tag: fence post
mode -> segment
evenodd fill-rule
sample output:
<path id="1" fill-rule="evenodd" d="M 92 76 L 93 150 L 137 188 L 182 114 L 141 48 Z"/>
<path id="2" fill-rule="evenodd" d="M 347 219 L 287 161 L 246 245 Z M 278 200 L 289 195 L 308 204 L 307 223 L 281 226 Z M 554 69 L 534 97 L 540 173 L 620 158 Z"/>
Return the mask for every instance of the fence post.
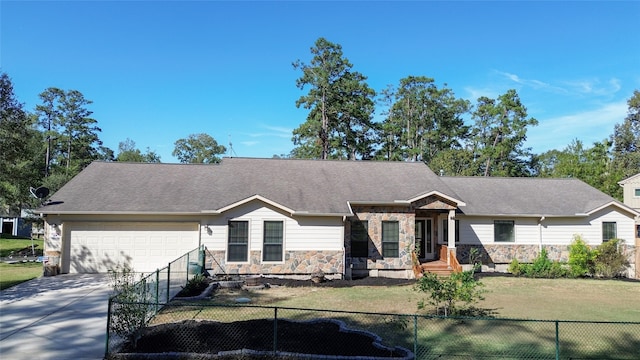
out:
<path id="1" fill-rule="evenodd" d="M 109 354 L 110 330 L 111 314 L 113 297 L 110 296 L 108 300 L 107 322 L 106 329 L 105 353 L 105 358 L 107 358 Z"/>
<path id="2" fill-rule="evenodd" d="M 278 316 L 278 309 L 276 306 L 274 309 L 274 356 L 276 356 L 277 352 L 277 346 L 278 340 L 277 342 L 278 332 L 277 326 Z"/>
<path id="3" fill-rule="evenodd" d="M 189 280 L 189 267 L 190 257 L 190 253 L 187 253 L 186 256 L 186 282 L 190 281 Z"/>
<path id="4" fill-rule="evenodd" d="M 167 268 L 167 280 L 166 299 L 166 303 L 169 303 L 170 299 L 170 292 L 171 274 L 171 262 L 169 262 Z"/>
<path id="5" fill-rule="evenodd" d="M 557 319 L 555 322 L 555 332 L 556 350 L 556 360 L 560 360 L 560 355 L 559 336 L 559 322 Z"/>
<path id="6" fill-rule="evenodd" d="M 156 307 L 155 311 L 156 315 L 158 311 L 159 297 L 159 290 L 160 286 L 159 281 L 160 281 L 159 274 L 159 269 L 157 269 L 156 272 L 156 286 L 155 299 Z"/>
<path id="7" fill-rule="evenodd" d="M 417 314 L 415 314 L 413 315 L 414 325 L 414 357 L 418 357 L 417 351 L 418 343 L 418 329 Z"/>

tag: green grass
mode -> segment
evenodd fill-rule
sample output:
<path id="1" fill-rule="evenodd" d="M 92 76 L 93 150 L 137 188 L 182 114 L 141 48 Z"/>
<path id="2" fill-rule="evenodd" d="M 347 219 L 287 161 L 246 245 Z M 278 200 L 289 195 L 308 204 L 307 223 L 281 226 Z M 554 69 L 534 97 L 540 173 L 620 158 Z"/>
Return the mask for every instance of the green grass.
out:
<path id="1" fill-rule="evenodd" d="M 508 277 L 486 277 L 481 279 L 487 291 L 484 295 L 485 299 L 479 302 L 476 306 L 487 311 L 496 317 L 505 318 L 551 320 L 610 321 L 623 321 L 640 322 L 640 308 L 637 303 L 640 298 L 640 281 L 581 279 L 539 279 Z M 434 309 L 418 310 L 417 304 L 421 299 L 428 300 L 428 294 L 415 291 L 412 285 L 401 286 L 360 286 L 347 288 L 309 287 L 298 288 L 284 287 L 253 291 L 233 290 L 214 294 L 214 301 L 229 304 L 239 297 L 249 297 L 254 305 L 258 305 L 312 309 L 321 309 L 401 314 L 427 314 Z"/>
<path id="2" fill-rule="evenodd" d="M 10 287 L 25 281 L 30 280 L 43 274 L 43 265 L 40 263 L 28 262 L 26 263 L 18 263 L 14 264 L 0 263 L 0 290 Z M 13 239 L 2 238 L 0 241 L 0 257 L 6 257 L 23 249 L 28 248 L 28 253 L 31 254 L 31 247 L 32 241 L 29 239 Z M 34 240 L 33 243 L 36 250 L 36 255 L 42 255 L 43 240 Z M 15 260 L 21 260 L 17 256 Z"/>
<path id="3" fill-rule="evenodd" d="M 2 290 L 15 285 L 41 276 L 43 272 L 43 267 L 42 263 L 28 262 L 26 263 L 20 263 L 14 264 L 0 263 L 0 290 Z"/>
<path id="4" fill-rule="evenodd" d="M 28 248 L 29 255 L 31 252 L 31 247 L 32 243 L 31 239 L 11 238 L 0 238 L 0 257 L 5 257 L 9 256 L 13 252 L 17 252 L 23 249 Z M 36 252 L 36 255 L 42 255 L 43 244 L 43 240 L 35 240 L 34 238 L 33 242 L 34 248 Z"/>
<path id="5" fill-rule="evenodd" d="M 388 345 L 400 345 L 412 350 L 416 339 L 418 358 L 431 359 L 449 356 L 461 359 L 500 358 L 506 359 L 527 358 L 554 358 L 556 349 L 556 323 L 548 320 L 571 320 L 559 323 L 558 329 L 561 358 L 635 359 L 640 345 L 640 324 L 604 324 L 596 322 L 640 322 L 640 309 L 637 305 L 640 298 L 640 281 L 577 279 L 537 279 L 506 277 L 484 277 L 487 293 L 478 306 L 491 312 L 497 319 L 467 320 L 396 316 L 391 314 L 426 314 L 417 310 L 417 302 L 428 295 L 414 291 L 411 285 L 383 287 L 369 286 L 346 288 L 309 287 L 299 288 L 281 287 L 255 291 L 229 290 L 215 294 L 212 303 L 232 304 L 237 297 L 249 297 L 252 305 L 280 307 L 277 312 L 277 318 L 300 320 L 328 317 L 345 321 L 350 327 L 370 330 L 383 338 Z M 185 319 L 206 319 L 227 322 L 256 318 L 273 318 L 275 314 L 273 309 L 250 307 L 204 307 L 197 303 L 189 303 L 185 306 L 167 307 L 154 319 L 154 323 L 174 322 Z M 283 308 L 317 309 L 380 313 L 387 315 L 291 310 Z M 521 321 L 512 319 L 547 320 L 543 321 Z M 595 323 L 583 323 L 575 321 L 587 321 Z"/>

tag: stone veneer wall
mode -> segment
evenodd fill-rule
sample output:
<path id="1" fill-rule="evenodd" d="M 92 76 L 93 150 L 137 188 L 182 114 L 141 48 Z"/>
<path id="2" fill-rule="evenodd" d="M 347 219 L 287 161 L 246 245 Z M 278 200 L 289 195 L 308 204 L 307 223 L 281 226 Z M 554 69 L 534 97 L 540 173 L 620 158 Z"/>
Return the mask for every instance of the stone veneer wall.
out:
<path id="1" fill-rule="evenodd" d="M 415 242 L 415 213 L 407 207 L 377 207 L 373 206 L 365 207 L 354 206 L 352 209 L 356 216 L 349 218 L 345 225 L 345 248 L 347 255 L 348 266 L 351 266 L 353 270 L 407 270 L 412 269 L 411 251 L 413 250 Z M 368 258 L 350 258 L 350 238 L 351 228 L 350 223 L 355 220 L 368 221 Z M 382 255 L 382 221 L 398 221 L 400 233 L 399 236 L 399 257 L 385 258 Z"/>
<path id="2" fill-rule="evenodd" d="M 218 274 L 222 272 L 218 264 L 223 267 L 225 273 L 229 275 L 282 275 L 311 276 L 312 273 L 320 271 L 331 277 L 336 277 L 330 275 L 338 275 L 341 277 L 344 272 L 343 251 L 286 251 L 284 255 L 284 262 L 272 263 L 264 263 L 261 258 L 262 254 L 261 251 L 251 251 L 249 257 L 249 262 L 228 264 L 226 261 L 226 251 L 206 251 L 205 267 L 213 269 L 213 273 Z M 216 258 L 214 262 L 212 256 Z"/>
<path id="3" fill-rule="evenodd" d="M 469 252 L 471 248 L 476 248 L 480 250 L 480 258 L 483 265 L 502 264 L 509 264 L 514 258 L 521 262 L 529 263 L 533 262 L 539 253 L 539 245 L 508 245 L 504 244 L 494 245 L 470 245 L 462 244 L 456 246 L 457 253 L 457 258 L 460 264 L 469 264 Z M 542 245 L 547 251 L 549 259 L 553 261 L 567 262 L 569 258 L 569 249 L 568 245 Z M 640 251 L 640 247 L 625 243 L 622 249 L 630 264 L 629 274 L 632 278 L 640 265 L 636 260 L 636 252 Z"/>

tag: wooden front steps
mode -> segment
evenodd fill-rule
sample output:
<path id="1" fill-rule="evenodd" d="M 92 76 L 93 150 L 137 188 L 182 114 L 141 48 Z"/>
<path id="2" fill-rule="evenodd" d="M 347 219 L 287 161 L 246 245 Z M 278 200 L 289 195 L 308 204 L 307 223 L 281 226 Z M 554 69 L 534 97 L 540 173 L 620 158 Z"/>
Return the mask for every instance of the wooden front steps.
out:
<path id="1" fill-rule="evenodd" d="M 449 266 L 446 261 L 436 260 L 437 261 L 432 261 L 424 263 L 420 265 L 422 272 L 427 273 L 433 273 L 439 275 L 447 276 L 451 275 L 454 271 L 453 267 Z"/>

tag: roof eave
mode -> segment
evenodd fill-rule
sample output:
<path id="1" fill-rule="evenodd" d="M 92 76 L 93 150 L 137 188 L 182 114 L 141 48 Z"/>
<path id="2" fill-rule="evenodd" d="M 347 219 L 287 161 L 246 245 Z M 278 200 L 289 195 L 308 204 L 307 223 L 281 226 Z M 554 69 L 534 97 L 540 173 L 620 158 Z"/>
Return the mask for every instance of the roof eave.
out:
<path id="1" fill-rule="evenodd" d="M 182 216 L 187 215 L 200 215 L 202 212 L 187 212 L 165 211 L 62 211 L 51 210 L 47 211 L 37 211 L 40 216 L 45 215 L 178 215 Z"/>

